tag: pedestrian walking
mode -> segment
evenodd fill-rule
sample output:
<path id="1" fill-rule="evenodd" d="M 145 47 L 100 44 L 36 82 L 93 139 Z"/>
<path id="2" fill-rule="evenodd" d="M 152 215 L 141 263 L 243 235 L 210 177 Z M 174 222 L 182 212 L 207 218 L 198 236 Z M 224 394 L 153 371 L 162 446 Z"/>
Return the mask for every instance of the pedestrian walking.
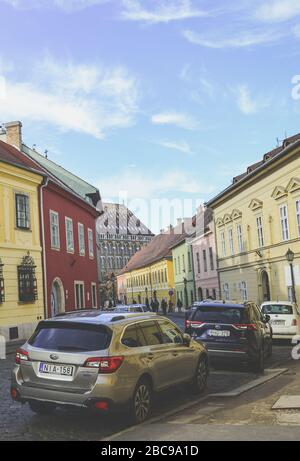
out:
<path id="1" fill-rule="evenodd" d="M 180 312 L 181 313 L 183 305 L 182 301 L 179 299 L 178 298 L 177 304 L 178 312 Z"/>
<path id="2" fill-rule="evenodd" d="M 166 315 L 167 311 L 167 302 L 165 298 L 164 297 L 161 303 L 161 306 L 163 314 L 164 315 Z"/>
<path id="3" fill-rule="evenodd" d="M 168 312 L 171 313 L 173 312 L 173 303 L 171 299 L 170 298 L 168 305 Z"/>

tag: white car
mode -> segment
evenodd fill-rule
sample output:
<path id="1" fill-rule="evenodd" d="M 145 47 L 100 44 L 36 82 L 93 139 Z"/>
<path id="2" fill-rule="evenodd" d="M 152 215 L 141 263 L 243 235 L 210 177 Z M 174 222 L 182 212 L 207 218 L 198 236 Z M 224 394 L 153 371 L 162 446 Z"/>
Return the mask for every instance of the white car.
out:
<path id="1" fill-rule="evenodd" d="M 300 334 L 300 315 L 298 310 L 296 306 L 290 302 L 272 301 L 270 302 L 264 302 L 261 306 L 261 310 L 264 315 L 269 315 L 271 320 L 270 321 L 272 327 L 274 339 L 291 339 L 296 335 Z"/>

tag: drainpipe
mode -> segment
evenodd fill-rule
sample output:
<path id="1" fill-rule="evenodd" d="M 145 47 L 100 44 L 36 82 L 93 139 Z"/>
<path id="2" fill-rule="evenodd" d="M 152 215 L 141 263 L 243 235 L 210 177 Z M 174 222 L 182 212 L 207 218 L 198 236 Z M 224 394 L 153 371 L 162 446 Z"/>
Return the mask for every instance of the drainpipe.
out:
<path id="1" fill-rule="evenodd" d="M 47 279 L 46 258 L 45 236 L 44 215 L 43 211 L 44 209 L 43 190 L 47 187 L 49 182 L 49 178 L 47 177 L 44 181 L 44 182 L 40 188 L 40 204 L 41 224 L 42 246 L 43 263 L 43 267 L 44 289 L 44 316 L 46 320 L 48 317 L 48 294 Z"/>

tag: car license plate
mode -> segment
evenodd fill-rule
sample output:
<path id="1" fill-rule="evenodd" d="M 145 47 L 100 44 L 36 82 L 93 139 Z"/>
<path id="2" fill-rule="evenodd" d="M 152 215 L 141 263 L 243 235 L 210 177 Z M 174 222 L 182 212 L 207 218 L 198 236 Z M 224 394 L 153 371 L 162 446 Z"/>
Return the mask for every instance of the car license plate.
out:
<path id="1" fill-rule="evenodd" d="M 207 334 L 209 335 L 207 336 L 218 337 L 229 337 L 230 335 L 230 331 L 226 330 L 208 330 Z"/>
<path id="2" fill-rule="evenodd" d="M 39 365 L 39 372 L 42 374 L 48 374 L 62 376 L 69 376 L 69 377 L 73 376 L 74 368 L 73 366 L 63 365 L 50 364 L 41 362 Z"/>
<path id="3" fill-rule="evenodd" d="M 283 326 L 285 325 L 285 321 L 283 320 L 273 320 L 272 325 L 277 326 Z"/>

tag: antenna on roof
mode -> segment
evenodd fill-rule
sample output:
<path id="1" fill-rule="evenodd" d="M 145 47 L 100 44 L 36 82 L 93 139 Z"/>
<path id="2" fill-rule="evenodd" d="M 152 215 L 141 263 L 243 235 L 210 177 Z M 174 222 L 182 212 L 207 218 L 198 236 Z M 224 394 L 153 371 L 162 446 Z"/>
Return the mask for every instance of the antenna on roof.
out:
<path id="1" fill-rule="evenodd" d="M 35 152 L 36 148 L 36 144 L 33 144 L 32 147 L 32 148 Z"/>
<path id="2" fill-rule="evenodd" d="M 47 148 L 44 152 L 46 160 L 47 158 L 48 160 L 48 152 Z"/>

